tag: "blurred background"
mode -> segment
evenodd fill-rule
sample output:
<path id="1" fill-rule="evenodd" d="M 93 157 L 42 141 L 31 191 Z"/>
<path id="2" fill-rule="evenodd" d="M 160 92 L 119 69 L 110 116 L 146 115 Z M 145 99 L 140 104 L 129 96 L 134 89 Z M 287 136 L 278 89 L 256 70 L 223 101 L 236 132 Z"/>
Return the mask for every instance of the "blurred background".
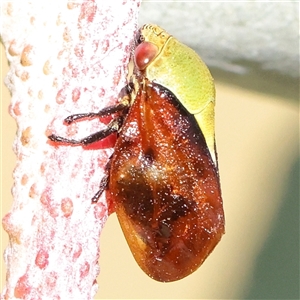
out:
<path id="1" fill-rule="evenodd" d="M 186 278 L 174 283 L 159 283 L 147 277 L 135 263 L 124 238 L 115 215 L 110 216 L 100 240 L 101 250 L 100 264 L 101 270 L 98 280 L 100 287 L 96 299 L 136 298 L 201 299 L 299 299 L 299 2 L 233 2 L 229 3 L 215 2 L 153 2 L 143 1 L 140 12 L 140 25 L 155 22 L 179 40 L 196 50 L 209 67 L 215 80 L 217 92 L 216 121 L 216 137 L 226 221 L 226 233 L 220 243 L 199 270 Z M 15 121 L 8 115 L 9 94 L 3 83 L 3 78 L 8 70 L 5 54 L 1 50 L 1 149 L 1 173 L 2 218 L 8 211 L 12 202 L 10 191 L 12 184 L 12 173 L 15 162 L 12 145 L 16 128 Z M 7 235 L 1 227 L 1 254 L 8 243 Z M 5 281 L 5 267 L 1 258 L 2 274 L 1 284 Z"/>

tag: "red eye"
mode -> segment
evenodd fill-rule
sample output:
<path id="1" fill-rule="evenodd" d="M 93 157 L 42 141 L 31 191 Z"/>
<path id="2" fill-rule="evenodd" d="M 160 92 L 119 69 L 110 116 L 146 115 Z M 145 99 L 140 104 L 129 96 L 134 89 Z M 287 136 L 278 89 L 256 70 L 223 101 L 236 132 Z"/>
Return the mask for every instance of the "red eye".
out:
<path id="1" fill-rule="evenodd" d="M 144 70 L 151 61 L 157 56 L 158 52 L 158 47 L 153 44 L 149 42 L 144 42 L 137 46 L 137 47 L 135 50 L 135 64 L 138 68 L 140 70 Z"/>

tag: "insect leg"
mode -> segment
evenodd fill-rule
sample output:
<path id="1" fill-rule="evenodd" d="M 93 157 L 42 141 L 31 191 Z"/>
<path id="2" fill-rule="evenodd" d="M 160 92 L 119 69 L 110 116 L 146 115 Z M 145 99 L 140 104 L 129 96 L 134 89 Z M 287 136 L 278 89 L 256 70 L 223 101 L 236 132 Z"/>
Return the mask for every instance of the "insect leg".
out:
<path id="1" fill-rule="evenodd" d="M 109 123 L 105 129 L 90 135 L 80 140 L 68 139 L 63 137 L 57 136 L 53 134 L 47 137 L 52 141 L 55 142 L 59 142 L 67 144 L 76 145 L 83 145 L 83 146 L 91 144 L 100 140 L 119 130 L 121 126 L 123 121 L 123 117 L 119 117 L 115 119 L 114 119 Z"/>
<path id="2" fill-rule="evenodd" d="M 130 105 L 131 94 L 134 89 L 134 85 L 130 82 L 124 87 L 122 89 L 119 95 L 120 102 L 118 104 L 106 107 L 99 111 L 95 113 L 82 113 L 76 114 L 69 116 L 65 119 L 65 123 L 70 124 L 81 119 L 91 119 L 99 117 L 107 116 L 118 112 L 121 112 L 128 108 Z"/>
<path id="3" fill-rule="evenodd" d="M 109 175 L 107 174 L 105 174 L 101 180 L 100 182 L 99 189 L 96 194 L 92 197 L 92 203 L 97 203 L 100 197 L 104 191 L 107 187 L 109 179 Z"/>
<path id="4" fill-rule="evenodd" d="M 121 102 L 116 105 L 106 107 L 98 112 L 94 113 L 85 113 L 75 114 L 67 117 L 64 121 L 65 123 L 70 124 L 75 121 L 77 121 L 81 119 L 93 119 L 99 117 L 107 116 L 124 110 L 125 109 L 129 107 L 129 102 L 126 100 L 122 100 L 122 102 Z"/>
<path id="5" fill-rule="evenodd" d="M 108 184 L 110 176 L 111 160 L 113 154 L 112 154 L 109 160 L 106 165 L 104 170 L 105 174 L 101 180 L 99 185 L 99 189 L 96 194 L 92 197 L 92 204 L 95 203 L 97 203 L 100 197 L 104 191 L 108 186 Z"/>

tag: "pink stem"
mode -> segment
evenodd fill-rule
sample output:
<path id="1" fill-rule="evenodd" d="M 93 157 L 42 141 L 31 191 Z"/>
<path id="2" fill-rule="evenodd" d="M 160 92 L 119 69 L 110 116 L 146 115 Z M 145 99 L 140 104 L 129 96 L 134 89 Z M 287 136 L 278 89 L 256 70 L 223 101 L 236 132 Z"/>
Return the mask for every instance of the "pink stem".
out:
<path id="1" fill-rule="evenodd" d="M 7 282 L 2 294 L 3 299 L 19 298 L 24 299 L 92 299 L 99 288 L 96 279 L 99 272 L 99 237 L 108 215 L 107 205 L 104 193 L 97 204 L 91 205 L 91 199 L 96 192 L 103 174 L 103 169 L 112 151 L 112 148 L 86 150 L 81 147 L 55 146 L 48 142 L 47 135 L 53 133 L 70 138 L 82 138 L 104 127 L 100 120 L 81 122 L 67 126 L 63 124 L 63 119 L 73 113 L 96 111 L 117 101 L 118 92 L 126 83 L 127 66 L 137 21 L 139 0 L 123 1 L 94 0 L 73 2 L 57 1 L 26 1 L 6 2 L 2 3 L 2 29 L 1 36 L 10 65 L 6 83 L 12 94 L 10 114 L 16 119 L 18 129 L 14 144 L 17 162 L 14 172 L 13 203 L 11 210 L 3 217 L 3 226 L 9 236 L 10 242 L 5 252 L 5 260 L 7 267 Z"/>

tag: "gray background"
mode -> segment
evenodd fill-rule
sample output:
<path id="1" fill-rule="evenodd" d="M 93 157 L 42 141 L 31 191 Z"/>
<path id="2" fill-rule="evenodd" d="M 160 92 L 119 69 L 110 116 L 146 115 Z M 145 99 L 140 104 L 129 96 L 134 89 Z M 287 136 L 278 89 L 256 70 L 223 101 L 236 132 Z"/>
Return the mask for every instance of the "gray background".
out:
<path id="1" fill-rule="evenodd" d="M 172 33 L 181 41 L 196 50 L 209 66 L 216 79 L 219 79 L 245 87 L 290 98 L 295 102 L 298 98 L 299 60 L 299 2 L 259 2 L 255 1 L 245 2 L 236 1 L 230 2 L 220 2 L 216 1 L 206 2 L 191 2 L 171 1 L 161 2 L 143 1 L 140 12 L 140 25 L 147 23 L 155 23 Z"/>

